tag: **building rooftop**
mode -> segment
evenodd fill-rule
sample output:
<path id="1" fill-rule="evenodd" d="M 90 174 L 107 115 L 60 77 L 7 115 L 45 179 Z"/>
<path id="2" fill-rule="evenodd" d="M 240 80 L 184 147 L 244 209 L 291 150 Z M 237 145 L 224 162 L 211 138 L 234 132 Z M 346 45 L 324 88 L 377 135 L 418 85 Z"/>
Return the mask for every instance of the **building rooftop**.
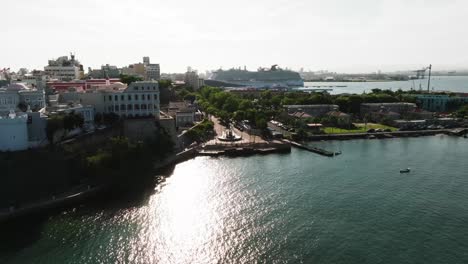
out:
<path id="1" fill-rule="evenodd" d="M 332 106 L 334 107 L 338 107 L 338 105 L 330 104 L 315 104 L 311 105 L 284 105 L 285 108 L 315 108 L 328 107 Z"/>
<path id="2" fill-rule="evenodd" d="M 341 117 L 349 117 L 349 114 L 347 114 L 343 112 L 339 111 L 331 111 L 326 114 L 330 116 Z"/>
<path id="3" fill-rule="evenodd" d="M 402 105 L 406 105 L 410 106 L 411 104 L 411 106 L 416 105 L 415 103 L 401 102 L 394 102 L 392 103 L 363 103 L 360 105 L 375 106 L 389 106 Z"/>
<path id="4" fill-rule="evenodd" d="M 288 115 L 298 118 L 311 118 L 312 116 L 304 112 L 295 112 L 291 114 Z"/>

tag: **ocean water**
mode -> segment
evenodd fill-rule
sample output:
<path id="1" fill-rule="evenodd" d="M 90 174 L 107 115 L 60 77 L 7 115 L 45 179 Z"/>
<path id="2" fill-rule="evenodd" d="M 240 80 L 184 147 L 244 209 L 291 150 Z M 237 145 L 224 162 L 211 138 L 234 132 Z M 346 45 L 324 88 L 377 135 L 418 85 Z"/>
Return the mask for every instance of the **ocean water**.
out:
<path id="1" fill-rule="evenodd" d="M 241 158 L 216 158 L 200 157 L 177 165 L 163 184 L 150 184 L 147 189 L 128 195 L 119 195 L 113 200 L 79 206 L 41 220 L 28 219 L 0 228 L 0 263 L 361 263 L 468 263 L 468 139 L 438 135 L 433 137 L 319 142 L 312 144 L 331 150 L 341 150 L 343 154 L 334 158 L 323 157 L 309 152 L 293 149 L 292 153 Z M 399 169 L 411 167 L 411 173 L 400 174 Z"/>
<path id="2" fill-rule="evenodd" d="M 384 89 L 390 89 L 395 91 L 399 89 L 405 90 L 409 90 L 413 89 L 418 90 L 427 90 L 428 84 L 428 79 L 426 79 L 403 81 L 379 82 L 306 82 L 304 86 L 318 89 L 321 88 L 334 89 L 330 93 L 334 94 L 347 93 L 355 93 L 360 94 L 364 92 L 371 92 L 371 90 L 375 88 Z M 431 78 L 430 89 L 433 90 L 459 92 L 468 93 L 468 76 L 433 76 Z"/>

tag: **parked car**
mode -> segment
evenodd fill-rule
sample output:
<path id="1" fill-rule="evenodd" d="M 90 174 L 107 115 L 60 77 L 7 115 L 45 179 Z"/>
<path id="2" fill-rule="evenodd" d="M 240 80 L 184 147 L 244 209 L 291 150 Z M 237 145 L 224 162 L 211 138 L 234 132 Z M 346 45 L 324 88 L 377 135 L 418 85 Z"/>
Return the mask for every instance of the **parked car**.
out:
<path id="1" fill-rule="evenodd" d="M 368 133 L 374 133 L 377 131 L 375 129 L 371 128 L 372 129 L 368 129 L 367 132 Z"/>

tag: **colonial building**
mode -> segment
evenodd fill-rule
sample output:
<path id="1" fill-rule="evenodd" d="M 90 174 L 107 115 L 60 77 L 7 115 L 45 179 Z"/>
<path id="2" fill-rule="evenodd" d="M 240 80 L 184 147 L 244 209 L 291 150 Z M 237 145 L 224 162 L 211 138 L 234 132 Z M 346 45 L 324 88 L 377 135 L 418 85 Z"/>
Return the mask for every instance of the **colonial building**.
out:
<path id="1" fill-rule="evenodd" d="M 89 79 L 85 80 L 67 81 L 50 81 L 46 83 L 47 87 L 57 92 L 62 92 L 70 90 L 70 89 L 77 90 L 77 91 L 91 89 L 91 87 L 116 83 L 117 83 L 121 82 L 119 78 L 113 78 L 105 79 L 107 78 L 103 78 L 99 79 Z"/>
<path id="2" fill-rule="evenodd" d="M 0 151 L 13 151 L 24 150 L 28 148 L 28 139 L 27 122 L 28 118 L 26 114 L 16 114 L 13 110 L 12 112 L 6 116 L 0 116 Z"/>
<path id="3" fill-rule="evenodd" d="M 284 107 L 287 111 L 289 114 L 297 112 L 302 112 L 306 113 L 311 116 L 314 117 L 324 116 L 327 113 L 332 111 L 336 111 L 340 110 L 338 105 L 328 104 L 323 104 L 321 105 L 284 105 Z"/>
<path id="4" fill-rule="evenodd" d="M 196 109 L 193 105 L 189 104 L 186 102 L 169 102 L 168 113 L 169 115 L 175 119 L 176 126 L 177 128 L 182 127 L 188 127 L 192 125 L 195 121 L 195 115 Z"/>
<path id="5" fill-rule="evenodd" d="M 57 104 L 53 106 L 49 107 L 47 107 L 47 113 L 54 114 L 69 114 L 73 112 L 73 113 L 81 115 L 83 118 L 85 128 L 89 128 L 93 126 L 94 124 L 94 115 L 95 117 L 94 107 L 90 105 L 84 105 L 78 104 L 71 103 L 67 104 Z"/>
<path id="6" fill-rule="evenodd" d="M 32 112 L 30 111 L 26 113 L 22 112 L 16 112 L 12 110 L 6 115 L 0 115 L 0 151 L 18 151 L 36 147 L 47 145 L 46 129 L 47 123 L 47 116 L 46 116 L 39 112 Z"/>
<path id="7" fill-rule="evenodd" d="M 34 110 L 38 110 L 45 107 L 45 91 L 28 87 L 22 83 L 14 83 L 0 89 L 0 114 L 5 114 L 10 112 L 10 110 L 17 111 L 20 104 L 23 104 L 25 108 L 29 107 L 29 108 Z M 27 109 L 22 109 L 24 111 Z"/>
<path id="8" fill-rule="evenodd" d="M 69 92 L 64 93 L 60 96 L 73 99 L 65 100 L 65 102 L 75 101 L 84 105 L 89 105 L 93 106 L 96 113 L 114 113 L 122 117 L 132 117 L 153 116 L 159 119 L 160 103 L 158 82 L 152 81 L 132 82 L 128 88 L 125 84 L 119 83 L 95 86 L 85 91 Z"/>

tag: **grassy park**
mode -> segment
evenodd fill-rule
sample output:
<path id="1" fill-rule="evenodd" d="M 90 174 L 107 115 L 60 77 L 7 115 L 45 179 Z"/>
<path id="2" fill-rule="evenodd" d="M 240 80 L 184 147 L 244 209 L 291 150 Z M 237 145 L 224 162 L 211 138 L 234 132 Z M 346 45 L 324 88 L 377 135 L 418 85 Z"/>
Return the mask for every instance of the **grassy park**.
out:
<path id="1" fill-rule="evenodd" d="M 355 128 L 353 129 L 347 129 L 332 127 L 325 127 L 323 131 L 327 134 L 336 134 L 357 133 L 364 133 L 368 131 L 366 130 L 373 129 L 390 129 L 391 131 L 395 131 L 398 129 L 396 128 L 380 124 L 370 123 L 364 124 L 366 123 L 356 123 L 354 124 Z"/>

